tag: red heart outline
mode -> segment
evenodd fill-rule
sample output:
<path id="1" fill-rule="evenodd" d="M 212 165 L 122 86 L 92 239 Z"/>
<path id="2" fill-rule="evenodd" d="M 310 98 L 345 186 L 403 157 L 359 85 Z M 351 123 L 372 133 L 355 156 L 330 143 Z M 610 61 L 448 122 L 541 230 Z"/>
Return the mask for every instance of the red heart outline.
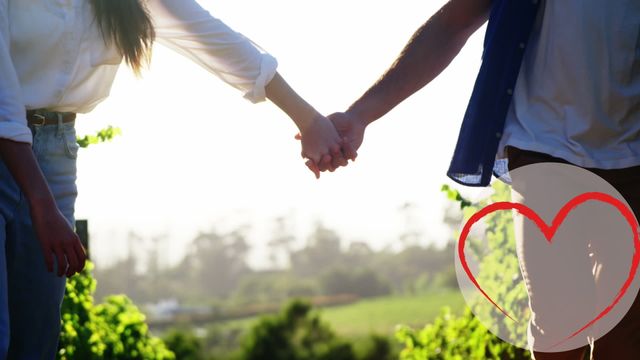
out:
<path id="1" fill-rule="evenodd" d="M 577 206 L 589 200 L 597 200 L 614 206 L 627 221 L 632 230 L 634 239 L 634 253 L 628 277 L 621 287 L 613 301 L 592 320 L 558 343 L 552 346 L 552 348 L 574 337 L 594 324 L 609 313 L 618 303 L 630 286 L 635 276 L 640 260 L 640 238 L 638 230 L 638 224 L 632 211 L 623 203 L 617 199 L 607 194 L 599 192 L 587 192 L 573 198 L 564 205 L 556 215 L 550 227 L 543 221 L 535 211 L 520 203 L 504 202 L 498 202 L 488 205 L 471 216 L 464 226 L 460 235 L 458 245 L 458 254 L 462 267 L 470 280 L 486 299 L 490 302 L 506 316 L 512 320 L 517 322 L 483 290 L 472 273 L 467 263 L 464 251 L 466 240 L 472 226 L 486 215 L 499 210 L 515 210 L 534 222 L 542 232 L 548 242 L 551 243 L 553 236 L 568 214 Z"/>

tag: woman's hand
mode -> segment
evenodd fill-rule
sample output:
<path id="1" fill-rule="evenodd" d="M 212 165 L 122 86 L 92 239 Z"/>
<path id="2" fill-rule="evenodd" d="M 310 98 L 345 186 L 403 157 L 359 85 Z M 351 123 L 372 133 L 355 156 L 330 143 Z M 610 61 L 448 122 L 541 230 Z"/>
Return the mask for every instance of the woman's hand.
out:
<path id="1" fill-rule="evenodd" d="M 321 115 L 309 104 L 292 89 L 277 72 L 265 88 L 267 98 L 285 112 L 294 122 L 300 131 L 296 138 L 302 140 L 302 157 L 309 159 L 306 164 L 318 179 L 322 170 L 335 170 L 334 163 L 344 167 L 347 163 L 342 153 L 344 143 L 332 123 L 325 117 Z"/>
<path id="2" fill-rule="evenodd" d="M 77 273 L 81 272 L 85 265 L 87 256 L 78 236 L 73 230 L 65 218 L 55 205 L 43 205 L 31 204 L 31 216 L 34 230 L 40 243 L 47 269 L 50 273 L 57 269 L 57 275 L 70 277 Z M 54 270 L 54 258 L 58 268 Z"/>
<path id="3" fill-rule="evenodd" d="M 325 117 L 318 114 L 311 119 L 305 126 L 301 128 L 299 138 L 302 143 L 302 150 L 301 154 L 303 158 L 309 159 L 307 165 L 311 171 L 315 173 L 316 178 L 320 178 L 320 169 L 327 164 L 331 164 L 335 157 L 341 157 L 341 140 L 333 124 Z"/>

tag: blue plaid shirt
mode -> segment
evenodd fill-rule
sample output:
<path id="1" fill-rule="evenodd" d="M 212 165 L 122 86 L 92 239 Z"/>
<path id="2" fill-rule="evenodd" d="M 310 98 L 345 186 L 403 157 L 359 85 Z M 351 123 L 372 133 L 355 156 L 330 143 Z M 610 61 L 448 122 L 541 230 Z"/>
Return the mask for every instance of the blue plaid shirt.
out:
<path id="1" fill-rule="evenodd" d="M 494 0 L 489 18 L 484 41 L 483 59 L 461 127 L 456 147 L 447 175 L 456 182 L 471 186 L 487 186 L 490 182 L 493 173 L 501 174 L 506 172 L 506 163 L 495 160 L 503 129 L 524 54 L 540 5 L 538 0 Z"/>

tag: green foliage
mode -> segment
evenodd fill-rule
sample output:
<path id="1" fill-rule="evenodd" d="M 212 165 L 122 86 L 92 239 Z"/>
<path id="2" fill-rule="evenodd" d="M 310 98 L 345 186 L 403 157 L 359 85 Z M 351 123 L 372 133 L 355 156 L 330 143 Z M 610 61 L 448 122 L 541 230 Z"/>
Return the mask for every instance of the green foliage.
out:
<path id="1" fill-rule="evenodd" d="M 396 338 L 405 345 L 400 354 L 400 360 L 457 360 L 514 359 L 518 360 L 530 359 L 528 352 L 504 342 L 489 332 L 472 313 L 468 308 L 462 316 L 453 316 L 449 309 L 445 308 L 440 316 L 433 323 L 418 331 L 405 326 L 399 327 L 396 333 Z"/>
<path id="2" fill-rule="evenodd" d="M 327 324 L 323 322 L 318 314 L 313 312 L 310 304 L 302 301 L 292 301 L 277 315 L 263 317 L 250 331 L 244 339 L 240 358 L 246 360 L 355 360 L 356 358 L 351 344 L 338 338 Z"/>
<path id="3" fill-rule="evenodd" d="M 476 276 L 483 289 L 514 318 L 524 320 L 519 322 L 515 322 L 504 315 L 484 298 L 480 298 L 472 305 L 474 313 L 483 319 L 502 319 L 491 328 L 494 333 L 509 334 L 510 338 L 524 341 L 521 345 L 525 346 L 524 339 L 526 339 L 527 324 L 525 320 L 529 318 L 528 298 L 525 286 L 520 277 L 520 270 L 516 252 L 516 245 L 512 214 L 511 211 L 498 211 L 487 215 L 485 219 L 486 228 L 484 232 L 484 238 L 469 238 L 472 246 L 467 251 L 468 257 L 473 256 L 480 265 L 480 272 Z M 502 182 L 495 182 L 493 187 L 495 191 L 490 199 L 474 206 L 475 212 L 490 202 L 510 201 L 510 188 Z"/>
<path id="4" fill-rule="evenodd" d="M 113 126 L 108 126 L 108 127 L 100 130 L 94 135 L 86 135 L 83 137 L 78 137 L 77 140 L 78 143 L 81 148 L 85 148 L 91 145 L 97 144 L 102 142 L 106 142 L 112 140 L 116 136 L 121 135 L 121 129 Z"/>
<path id="5" fill-rule="evenodd" d="M 448 199 L 455 202 L 458 202 L 460 206 L 460 209 L 463 209 L 467 207 L 472 205 L 472 203 L 461 195 L 458 190 L 453 189 L 448 185 L 445 184 L 441 186 L 441 191 L 446 193 Z"/>
<path id="6" fill-rule="evenodd" d="M 398 358 L 393 354 L 394 348 L 393 350 L 391 342 L 388 337 L 374 334 L 372 334 L 362 341 L 355 344 L 356 357 L 360 360 L 394 360 Z"/>
<path id="7" fill-rule="evenodd" d="M 203 345 L 201 340 L 191 331 L 174 329 L 167 333 L 163 338 L 164 341 L 167 346 L 175 355 L 176 359 L 185 360 L 204 360 L 205 358 L 203 354 Z"/>
<path id="8" fill-rule="evenodd" d="M 164 344 L 161 340 L 150 335 L 144 316 L 134 304 L 124 295 L 109 296 L 102 304 L 94 305 L 93 294 L 96 288 L 96 280 L 90 275 L 94 265 L 88 262 L 83 272 L 69 279 L 66 286 L 66 295 L 62 305 L 62 329 L 60 339 L 58 356 L 60 360 L 74 359 L 92 360 L 103 359 L 118 360 L 122 359 L 135 360 L 172 360 L 176 357 Z"/>
<path id="9" fill-rule="evenodd" d="M 529 352 L 504 342 L 487 330 L 469 308 L 460 316 L 455 316 L 446 308 L 433 323 L 418 331 L 405 326 L 397 329 L 396 338 L 405 345 L 400 355 L 400 360 L 419 360 L 434 359 L 438 360 L 487 359 L 530 359 Z M 511 213 L 506 211 L 498 211 L 486 216 L 486 226 L 483 237 L 469 237 L 466 251 L 468 259 L 478 261 L 481 272 L 475 276 L 488 294 L 509 313 L 517 319 L 528 319 L 527 294 L 522 282 L 514 281 L 519 275 Z M 523 338 L 526 333 L 526 321 L 515 322 L 505 317 L 483 298 L 479 297 L 471 306 L 476 314 L 486 319 L 503 319 L 494 325 L 493 332 L 510 333 L 512 338 Z M 510 189 L 500 181 L 493 184 L 494 192 L 490 199 L 474 204 L 466 200 L 456 191 L 445 185 L 443 189 L 449 198 L 459 202 L 466 219 L 490 202 L 510 200 Z"/>

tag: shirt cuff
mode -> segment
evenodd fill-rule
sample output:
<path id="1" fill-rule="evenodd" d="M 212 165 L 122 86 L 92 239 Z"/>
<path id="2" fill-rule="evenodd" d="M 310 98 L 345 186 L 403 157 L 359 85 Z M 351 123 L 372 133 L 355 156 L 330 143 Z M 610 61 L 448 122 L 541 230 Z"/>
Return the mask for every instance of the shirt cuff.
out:
<path id="1" fill-rule="evenodd" d="M 11 140 L 17 142 L 32 144 L 32 140 L 33 136 L 30 130 L 26 124 L 26 122 L 4 121 L 0 121 L 0 138 Z"/>
<path id="2" fill-rule="evenodd" d="M 265 101 L 266 97 L 266 93 L 265 88 L 268 83 L 272 80 L 275 75 L 277 67 L 277 60 L 272 56 L 264 52 L 262 55 L 260 67 L 260 72 L 258 76 L 255 81 L 253 88 L 244 94 L 244 98 L 245 98 L 254 103 Z"/>

